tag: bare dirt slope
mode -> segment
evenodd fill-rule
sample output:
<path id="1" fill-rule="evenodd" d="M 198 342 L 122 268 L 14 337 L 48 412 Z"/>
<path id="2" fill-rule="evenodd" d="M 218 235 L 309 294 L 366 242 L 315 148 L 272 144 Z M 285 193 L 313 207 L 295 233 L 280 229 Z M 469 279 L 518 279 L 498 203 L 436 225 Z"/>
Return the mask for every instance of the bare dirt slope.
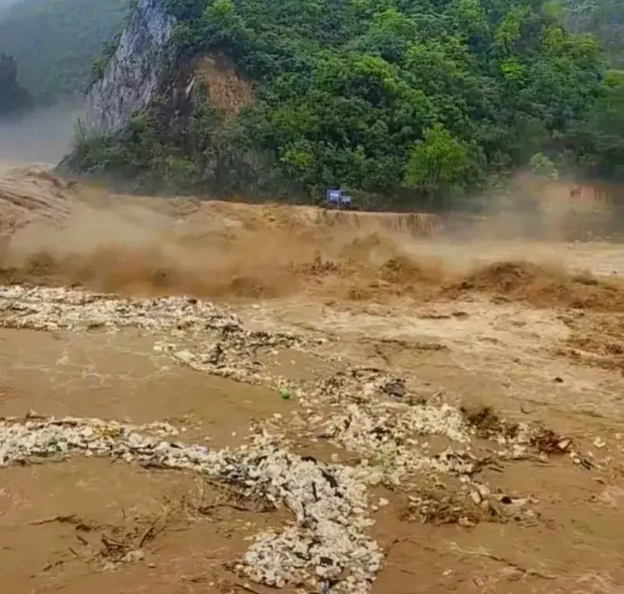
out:
<path id="1" fill-rule="evenodd" d="M 615 593 L 624 591 L 624 339 L 624 254 L 614 245 L 510 242 L 471 242 L 418 238 L 423 226 L 399 217 L 391 234 L 386 219 L 330 220 L 313 210 L 118 197 L 64 182 L 33 168 L 6 173 L 0 184 L 5 239 L 2 248 L 0 310 L 0 580 L 14 592 L 268 593 L 276 586 L 284 592 L 406 594 L 423 592 L 534 593 Z"/>

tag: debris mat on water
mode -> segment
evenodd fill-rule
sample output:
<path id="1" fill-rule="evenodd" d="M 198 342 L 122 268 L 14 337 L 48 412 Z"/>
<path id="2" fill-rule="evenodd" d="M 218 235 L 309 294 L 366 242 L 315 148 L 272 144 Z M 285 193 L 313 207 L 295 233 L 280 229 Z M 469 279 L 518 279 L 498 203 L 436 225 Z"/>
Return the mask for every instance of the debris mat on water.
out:
<path id="1" fill-rule="evenodd" d="M 508 423 L 498 418 L 492 409 L 469 413 L 439 398 L 421 399 L 408 378 L 397 377 L 389 370 L 348 364 L 320 379 L 294 382 L 270 371 L 260 358 L 261 351 L 275 353 L 290 349 L 314 352 L 325 341 L 313 335 L 249 330 L 230 310 L 190 297 L 134 299 L 62 289 L 0 286 L 0 327 L 27 328 L 48 331 L 87 331 L 94 326 L 111 333 L 133 326 L 154 333 L 154 349 L 193 369 L 247 383 L 267 385 L 294 401 L 290 418 L 270 418 L 256 424 L 250 441 L 237 449 L 215 449 L 172 441 L 178 430 L 164 423 L 140 426 L 80 418 L 48 418 L 4 419 L 0 421 L 0 466 L 27 462 L 30 456 L 107 456 L 158 468 L 189 470 L 223 481 L 236 483 L 251 496 L 258 496 L 292 511 L 293 521 L 280 532 L 259 534 L 236 568 L 242 575 L 269 586 L 302 585 L 315 591 L 357 594 L 367 593 L 382 562 L 383 552 L 367 533 L 373 521 L 368 514 L 367 487 L 381 483 L 389 487 L 406 486 L 419 474 L 452 476 L 465 488 L 476 489 L 476 478 L 482 469 L 499 459 L 511 461 L 539 455 L 566 454 L 575 459 L 572 443 L 547 430 L 524 423 Z M 286 439 L 291 421 L 299 439 L 327 441 L 359 456 L 357 466 L 322 463 L 311 457 L 294 455 L 293 441 Z M 431 452 L 425 438 L 434 435 L 448 445 L 440 451 Z M 487 448 L 480 452 L 473 438 L 488 439 Z"/>
<path id="2" fill-rule="evenodd" d="M 0 422 L 0 467 L 26 461 L 32 456 L 48 457 L 58 455 L 108 456 L 128 462 L 137 461 L 153 467 L 193 471 L 225 481 L 243 485 L 248 493 L 260 494 L 277 505 L 284 505 L 294 514 L 294 521 L 281 532 L 259 534 L 236 568 L 238 572 L 260 583 L 276 587 L 305 584 L 320 590 L 328 580 L 335 584 L 334 592 L 367 592 L 381 564 L 382 553 L 377 544 L 366 536 L 366 529 L 372 524 L 367 515 L 366 485 L 362 469 L 333 465 L 307 460 L 289 453 L 278 441 L 266 435 L 256 436 L 251 443 L 238 449 L 211 450 L 204 446 L 165 441 L 178 433 L 172 426 L 160 423 L 139 427 L 93 419 L 66 418 L 28 420 L 6 419 Z"/>

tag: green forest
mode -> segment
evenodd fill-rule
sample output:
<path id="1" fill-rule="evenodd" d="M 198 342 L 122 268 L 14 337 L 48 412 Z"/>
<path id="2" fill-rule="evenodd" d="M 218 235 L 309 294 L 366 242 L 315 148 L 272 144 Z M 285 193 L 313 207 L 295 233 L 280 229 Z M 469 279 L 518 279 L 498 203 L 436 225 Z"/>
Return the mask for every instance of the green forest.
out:
<path id="1" fill-rule="evenodd" d="M 566 23 L 573 32 L 588 32 L 596 35 L 604 50 L 610 64 L 620 67 L 624 66 L 624 2 L 620 0 L 565 0 L 564 5 L 566 12 Z"/>
<path id="2" fill-rule="evenodd" d="M 420 200 L 438 206 L 474 195 L 503 182 L 510 173 L 527 166 L 550 175 L 574 173 L 591 179 L 624 182 L 624 3 L 616 0 L 393 0 L 164 0 L 167 10 L 178 19 L 173 40 L 181 64 L 206 53 L 227 56 L 254 85 L 254 102 L 233 118 L 206 100 L 197 102 L 192 115 L 174 116 L 168 96 L 158 97 L 148 109 L 136 114 L 125 134 L 106 138 L 80 137 L 67 165 L 78 171 L 130 180 L 141 188 L 249 194 L 319 197 L 328 186 L 341 186 L 373 198 L 386 197 L 396 204 Z M 101 61 L 101 49 L 117 35 L 129 10 L 130 0 L 0 0 L 0 51 L 11 55 L 17 72 L 14 89 L 27 89 L 28 101 L 48 101 L 83 92 Z"/>
<path id="3" fill-rule="evenodd" d="M 83 93 L 90 80 L 90 62 L 100 54 L 103 44 L 110 40 L 120 28 L 128 11 L 129 0 L 0 0 L 0 51 L 13 55 L 18 65 L 18 81 L 40 101 L 51 101 L 65 96 Z"/>
<path id="4" fill-rule="evenodd" d="M 587 176 L 624 181 L 624 77 L 612 69 L 594 35 L 568 29 L 569 16 L 560 4 L 543 0 L 284 0 L 278 3 L 263 0 L 166 0 L 167 9 L 178 19 L 174 37 L 181 60 L 210 51 L 227 55 L 255 84 L 255 101 L 234 119 L 202 101 L 188 121 L 175 122 L 164 98 L 135 117 L 125 135 L 107 138 L 82 138 L 70 162 L 82 172 L 119 174 L 148 186 L 242 194 L 263 192 L 320 196 L 325 188 L 339 185 L 377 197 L 388 196 L 394 203 L 426 201 L 433 207 L 468 197 L 502 181 L 511 172 L 526 166 L 550 172 L 580 170 Z"/>

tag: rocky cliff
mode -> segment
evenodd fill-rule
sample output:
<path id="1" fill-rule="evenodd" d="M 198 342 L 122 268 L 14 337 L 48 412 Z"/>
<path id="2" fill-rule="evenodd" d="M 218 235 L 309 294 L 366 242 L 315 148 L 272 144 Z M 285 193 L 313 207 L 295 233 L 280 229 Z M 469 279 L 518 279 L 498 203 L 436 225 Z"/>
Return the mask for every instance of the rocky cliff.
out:
<path id="1" fill-rule="evenodd" d="M 183 28 L 198 29 L 208 23 L 188 23 L 161 0 L 138 0 L 113 52 L 109 53 L 100 75 L 87 91 L 83 130 L 68 155 L 56 166 L 59 173 L 103 177 L 125 191 L 170 192 L 185 188 L 213 193 L 240 193 L 242 185 L 257 179 L 260 168 L 267 170 L 254 143 L 254 136 L 244 130 L 239 118 L 240 112 L 254 103 L 254 83 L 238 70 L 235 61 L 210 42 L 209 37 L 189 49 Z M 183 34 L 175 35 L 178 20 Z"/>
<path id="2" fill-rule="evenodd" d="M 171 66 L 172 60 L 172 53 L 168 44 L 172 31 L 174 19 L 165 12 L 162 0 L 138 0 L 137 6 L 120 38 L 116 51 L 104 69 L 102 77 L 94 82 L 87 91 L 87 112 L 85 123 L 88 130 L 101 134 L 109 134 L 124 128 L 133 112 L 147 106 L 158 90 L 163 78 Z"/>

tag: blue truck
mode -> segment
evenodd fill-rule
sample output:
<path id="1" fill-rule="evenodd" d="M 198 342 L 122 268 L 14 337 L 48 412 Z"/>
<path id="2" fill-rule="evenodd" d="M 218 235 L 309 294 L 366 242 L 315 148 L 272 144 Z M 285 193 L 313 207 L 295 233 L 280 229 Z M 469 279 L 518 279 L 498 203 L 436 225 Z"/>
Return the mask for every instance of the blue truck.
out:
<path id="1" fill-rule="evenodd" d="M 353 207 L 352 203 L 352 199 L 344 190 L 338 189 L 327 189 L 326 194 L 325 206 L 328 208 L 332 208 L 345 209 L 349 210 Z"/>

